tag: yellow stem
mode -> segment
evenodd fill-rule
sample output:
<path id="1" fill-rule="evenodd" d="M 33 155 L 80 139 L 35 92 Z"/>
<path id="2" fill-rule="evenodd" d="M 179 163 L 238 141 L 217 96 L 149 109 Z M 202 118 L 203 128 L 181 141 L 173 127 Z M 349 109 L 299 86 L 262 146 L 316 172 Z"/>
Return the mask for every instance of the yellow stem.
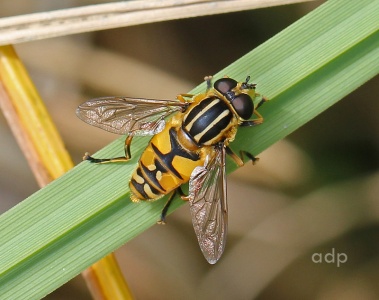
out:
<path id="1" fill-rule="evenodd" d="M 41 188 L 60 176 L 73 167 L 73 163 L 53 122 L 45 106 L 27 72 L 12 46 L 0 46 L 0 106 L 30 166 Z M 95 299 L 132 299 L 131 294 L 118 266 L 114 255 L 110 254 L 86 270 L 83 275 Z"/>

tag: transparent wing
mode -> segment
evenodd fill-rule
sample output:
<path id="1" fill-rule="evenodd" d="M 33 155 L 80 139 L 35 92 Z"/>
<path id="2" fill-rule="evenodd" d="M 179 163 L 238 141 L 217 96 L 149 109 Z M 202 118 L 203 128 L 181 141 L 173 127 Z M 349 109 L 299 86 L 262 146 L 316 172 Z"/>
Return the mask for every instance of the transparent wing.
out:
<path id="1" fill-rule="evenodd" d="M 189 200 L 193 226 L 201 249 L 205 257 L 210 264 L 216 263 L 223 253 L 225 245 L 227 232 L 227 213 L 226 190 L 225 163 L 225 148 L 223 144 L 218 144 L 207 158 L 207 160 L 204 166 L 195 168 L 191 175 L 189 185 Z"/>
<path id="2" fill-rule="evenodd" d="M 78 107 L 76 112 L 78 117 L 85 122 L 89 124 L 117 134 L 144 135 L 153 135 L 163 130 L 165 123 L 164 118 L 175 112 L 182 110 L 187 104 L 179 101 L 146 99 L 140 98 L 116 97 L 103 97 L 90 100 L 82 104 Z"/>

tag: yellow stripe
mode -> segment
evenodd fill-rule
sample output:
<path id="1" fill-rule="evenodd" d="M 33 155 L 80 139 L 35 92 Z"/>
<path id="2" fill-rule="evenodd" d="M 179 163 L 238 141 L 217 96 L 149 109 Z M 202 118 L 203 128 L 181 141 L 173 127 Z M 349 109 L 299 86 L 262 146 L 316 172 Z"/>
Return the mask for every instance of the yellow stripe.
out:
<path id="1" fill-rule="evenodd" d="M 149 185 L 146 183 L 143 187 L 145 192 L 148 196 L 151 199 L 153 199 L 157 198 L 158 195 L 154 194 L 151 189 Z"/>
<path id="2" fill-rule="evenodd" d="M 144 177 L 139 176 L 136 171 L 133 173 L 132 179 L 133 178 L 137 183 L 142 184 L 145 182 L 143 178 Z"/>
<path id="3" fill-rule="evenodd" d="M 214 124 L 218 123 L 221 119 L 228 115 L 231 112 L 228 110 L 224 110 L 222 114 L 221 114 L 211 123 L 200 133 L 195 136 L 194 137 L 195 140 L 199 141 L 203 135 L 207 133 L 214 125 Z"/>
<path id="4" fill-rule="evenodd" d="M 198 118 L 200 118 L 202 114 L 203 114 L 210 109 L 215 105 L 221 101 L 218 99 L 216 99 L 213 101 L 205 108 L 197 114 L 185 128 L 188 131 L 190 131 L 194 123 L 195 122 L 196 122 Z"/>

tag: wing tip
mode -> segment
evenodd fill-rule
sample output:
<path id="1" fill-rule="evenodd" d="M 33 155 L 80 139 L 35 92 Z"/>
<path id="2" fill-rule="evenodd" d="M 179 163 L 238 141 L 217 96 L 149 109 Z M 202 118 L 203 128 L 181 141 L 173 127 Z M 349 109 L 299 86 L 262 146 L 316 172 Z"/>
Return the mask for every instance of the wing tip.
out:
<path id="1" fill-rule="evenodd" d="M 206 260 L 207 260 L 209 264 L 213 265 L 217 263 L 219 259 L 220 258 L 214 259 L 216 258 L 206 258 Z"/>

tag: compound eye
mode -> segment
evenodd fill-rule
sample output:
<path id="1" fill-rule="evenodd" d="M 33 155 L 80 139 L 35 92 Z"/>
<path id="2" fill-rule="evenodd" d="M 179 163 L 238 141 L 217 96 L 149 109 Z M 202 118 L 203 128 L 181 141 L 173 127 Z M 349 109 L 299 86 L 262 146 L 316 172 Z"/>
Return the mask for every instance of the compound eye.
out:
<path id="1" fill-rule="evenodd" d="M 237 86 L 237 81 L 234 80 L 230 78 L 221 78 L 214 83 L 214 88 L 222 94 L 224 95 L 228 92 L 230 91 Z"/>
<path id="2" fill-rule="evenodd" d="M 254 107 L 252 100 L 250 96 L 246 94 L 241 94 L 237 96 L 236 96 L 232 102 L 233 107 L 237 113 L 242 119 L 247 120 L 251 117 L 253 113 Z"/>

